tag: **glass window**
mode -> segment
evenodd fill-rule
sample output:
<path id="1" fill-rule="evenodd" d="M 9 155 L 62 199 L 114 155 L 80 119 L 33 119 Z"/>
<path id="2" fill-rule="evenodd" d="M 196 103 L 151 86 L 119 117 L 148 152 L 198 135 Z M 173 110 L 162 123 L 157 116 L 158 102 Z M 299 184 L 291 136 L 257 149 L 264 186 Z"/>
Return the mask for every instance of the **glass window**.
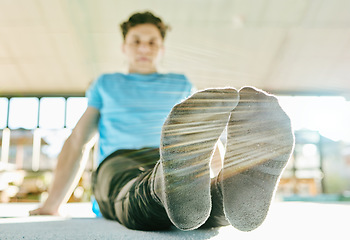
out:
<path id="1" fill-rule="evenodd" d="M 315 97 L 317 96 L 300 96 L 290 97 L 284 96 L 286 97 L 279 97 L 280 104 L 289 115 L 291 119 L 294 130 L 299 130 L 306 129 L 319 132 L 322 135 L 334 141 L 343 141 L 350 142 L 350 128 L 347 127 L 350 120 L 350 102 L 343 97 L 332 96 Z"/>
<path id="2" fill-rule="evenodd" d="M 40 107 L 39 126 L 40 128 L 49 129 L 59 129 L 64 127 L 65 109 L 65 99 L 62 97 L 45 97 L 40 99 Z"/>
<path id="3" fill-rule="evenodd" d="M 0 98 L 0 129 L 2 129 L 6 127 L 7 123 L 8 106 L 8 99 L 6 98 Z"/>
<path id="4" fill-rule="evenodd" d="M 67 99 L 67 110 L 66 127 L 69 129 L 73 129 L 78 121 L 85 111 L 87 107 L 87 98 L 83 97 L 71 97 Z"/>
<path id="5" fill-rule="evenodd" d="M 25 129 L 33 129 L 37 127 L 38 122 L 38 106 L 39 102 L 38 98 L 33 97 L 29 97 L 19 98 L 15 97 L 10 99 L 9 116 L 9 128 L 14 129 L 24 128 Z"/>

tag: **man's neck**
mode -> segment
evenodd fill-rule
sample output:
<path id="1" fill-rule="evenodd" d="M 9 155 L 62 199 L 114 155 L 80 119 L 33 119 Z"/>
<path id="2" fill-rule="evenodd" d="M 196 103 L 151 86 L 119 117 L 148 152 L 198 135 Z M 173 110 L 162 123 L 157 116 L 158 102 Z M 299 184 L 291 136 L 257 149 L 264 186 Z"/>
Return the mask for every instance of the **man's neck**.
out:
<path id="1" fill-rule="evenodd" d="M 128 74 L 129 73 L 142 74 L 146 75 L 150 74 L 157 73 L 157 69 L 155 68 L 145 70 L 147 69 L 139 69 L 129 68 Z"/>

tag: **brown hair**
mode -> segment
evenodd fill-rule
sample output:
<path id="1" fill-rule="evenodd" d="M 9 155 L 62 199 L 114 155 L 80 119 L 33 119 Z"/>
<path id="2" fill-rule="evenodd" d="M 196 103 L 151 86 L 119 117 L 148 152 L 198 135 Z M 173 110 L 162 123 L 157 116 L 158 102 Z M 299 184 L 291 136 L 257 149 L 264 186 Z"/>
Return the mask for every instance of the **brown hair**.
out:
<path id="1" fill-rule="evenodd" d="M 146 12 L 133 14 L 129 19 L 121 24 L 120 25 L 122 32 L 124 40 L 126 36 L 126 35 L 130 29 L 131 28 L 137 25 L 142 24 L 147 24 L 147 23 L 155 25 L 158 28 L 163 39 L 165 38 L 166 32 L 169 28 L 169 26 L 165 25 L 160 18 L 154 15 L 151 12 L 147 11 Z"/>

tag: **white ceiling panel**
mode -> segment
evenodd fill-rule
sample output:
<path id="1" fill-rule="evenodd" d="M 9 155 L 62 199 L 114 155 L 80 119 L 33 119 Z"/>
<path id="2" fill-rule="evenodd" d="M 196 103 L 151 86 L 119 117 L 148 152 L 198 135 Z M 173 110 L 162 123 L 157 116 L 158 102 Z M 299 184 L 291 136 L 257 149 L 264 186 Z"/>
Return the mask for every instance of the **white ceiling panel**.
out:
<path id="1" fill-rule="evenodd" d="M 91 81 L 104 72 L 125 71 L 125 62 L 121 49 L 122 39 L 118 25 L 132 13 L 138 11 L 151 10 L 172 26 L 166 40 L 166 54 L 160 65 L 161 71 L 173 71 L 186 73 L 199 89 L 218 86 L 230 86 L 239 88 L 245 85 L 252 85 L 275 93 L 338 94 L 350 97 L 350 0 L 176 0 L 81 0 L 77 1 L 65 0 L 0 0 L 0 95 L 19 94 L 83 94 Z"/>

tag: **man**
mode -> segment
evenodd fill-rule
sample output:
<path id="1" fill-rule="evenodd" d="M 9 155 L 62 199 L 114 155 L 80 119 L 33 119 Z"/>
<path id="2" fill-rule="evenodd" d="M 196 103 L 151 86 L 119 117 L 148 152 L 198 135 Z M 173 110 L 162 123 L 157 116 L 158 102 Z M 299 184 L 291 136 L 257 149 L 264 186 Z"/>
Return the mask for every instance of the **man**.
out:
<path id="1" fill-rule="evenodd" d="M 157 63 L 164 50 L 163 42 L 166 34 L 167 26 L 160 19 L 149 12 L 133 14 L 128 20 L 121 25 L 124 38 L 123 51 L 127 59 L 129 73 L 103 74 L 87 91 L 88 108 L 65 143 L 59 156 L 54 180 L 48 198 L 41 208 L 31 211 L 30 215 L 43 214 L 58 214 L 59 207 L 66 202 L 78 181 L 85 166 L 81 161 L 81 153 L 84 146 L 97 130 L 100 136 L 100 165 L 93 174 L 92 189 L 104 218 L 113 219 L 131 229 L 150 230 L 166 229 L 173 225 L 182 230 L 190 230 L 202 227 L 213 227 L 231 224 L 240 230 L 247 231 L 254 229 L 262 223 L 267 213 L 277 182 L 293 148 L 293 138 L 289 119 L 280 107 L 275 97 L 255 88 L 245 87 L 237 92 L 234 88 L 209 89 L 191 94 L 192 85 L 183 74 L 161 74 L 157 72 Z M 226 127 L 228 132 L 226 151 L 223 168 L 217 176 L 210 178 L 210 163 L 219 138 Z"/>

